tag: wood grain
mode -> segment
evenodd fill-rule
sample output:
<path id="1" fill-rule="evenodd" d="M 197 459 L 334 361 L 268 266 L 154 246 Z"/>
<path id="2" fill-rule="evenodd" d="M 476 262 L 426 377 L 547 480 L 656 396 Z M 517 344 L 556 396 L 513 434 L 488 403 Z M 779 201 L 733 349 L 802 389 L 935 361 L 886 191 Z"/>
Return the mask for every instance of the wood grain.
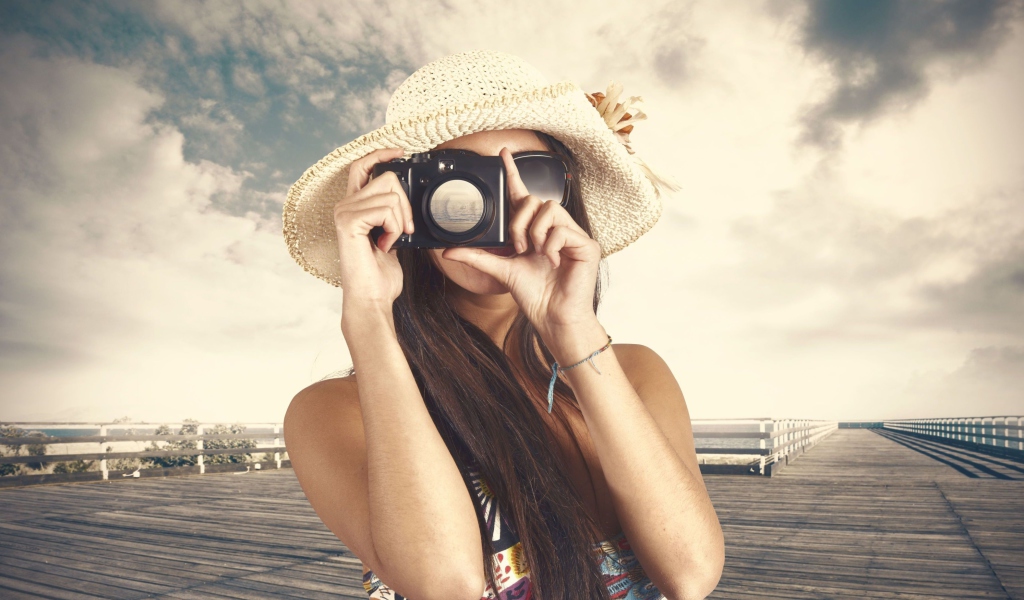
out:
<path id="1" fill-rule="evenodd" d="M 725 532 L 727 559 L 721 582 L 710 598 L 733 599 L 873 598 L 877 599 L 974 598 L 1024 599 L 1024 464 L 891 431 L 841 428 L 772 477 L 704 474 L 708 489 Z M 173 598 L 177 599 L 364 598 L 360 562 L 323 525 L 309 505 L 290 469 L 256 472 L 50 484 L 0 490 L 0 598 Z"/>

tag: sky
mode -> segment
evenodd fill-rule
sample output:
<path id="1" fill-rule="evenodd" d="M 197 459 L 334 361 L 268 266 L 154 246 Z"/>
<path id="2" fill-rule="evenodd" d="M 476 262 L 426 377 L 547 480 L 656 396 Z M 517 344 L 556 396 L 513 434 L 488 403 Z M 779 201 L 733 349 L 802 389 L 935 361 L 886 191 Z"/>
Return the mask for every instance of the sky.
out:
<path id="1" fill-rule="evenodd" d="M 483 49 L 517 53 L 553 82 L 570 80 L 593 93 L 618 80 L 627 95 L 642 95 L 647 118 L 629 136 L 637 153 L 681 182 L 654 229 L 607 261 L 609 284 L 598 317 L 616 342 L 645 344 L 666 359 L 682 388 L 692 418 L 802 418 L 855 420 L 1024 414 L 1024 3 L 975 0 L 920 2 L 766 0 L 728 3 L 701 1 L 476 2 L 458 1 L 3 2 L 0 14 L 0 421 L 181 421 L 279 422 L 297 391 L 352 364 L 340 328 L 342 291 L 303 272 L 290 258 L 281 234 L 281 210 L 289 185 L 328 152 L 382 125 L 390 93 L 418 67 L 453 52 Z"/>

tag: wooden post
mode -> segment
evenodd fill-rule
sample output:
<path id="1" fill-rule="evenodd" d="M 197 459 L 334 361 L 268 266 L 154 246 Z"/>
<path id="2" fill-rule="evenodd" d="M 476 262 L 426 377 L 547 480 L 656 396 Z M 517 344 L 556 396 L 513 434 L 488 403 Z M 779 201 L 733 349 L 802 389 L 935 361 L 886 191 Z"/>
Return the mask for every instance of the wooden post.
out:
<path id="1" fill-rule="evenodd" d="M 108 480 L 108 472 L 107 461 L 105 458 L 100 460 L 100 469 L 102 473 L 102 480 Z M 107 433 L 106 425 L 100 425 L 100 435 L 104 437 Z M 104 442 L 100 442 L 101 451 L 105 451 Z"/>
<path id="2" fill-rule="evenodd" d="M 279 451 L 275 451 L 274 455 L 274 459 L 276 463 L 276 466 L 279 470 L 281 467 L 281 456 Z M 273 433 L 278 434 L 280 431 L 280 426 L 275 424 L 273 429 Z M 274 441 L 274 446 L 277 447 L 280 445 L 279 438 L 275 436 Z"/>
<path id="3" fill-rule="evenodd" d="M 198 456 L 198 465 L 200 469 L 200 474 L 205 474 L 205 468 L 204 455 L 201 453 L 204 448 L 204 440 L 201 439 L 197 441 L 197 448 L 200 452 Z M 197 425 L 197 435 L 204 435 L 204 429 L 203 425 Z"/>
<path id="4" fill-rule="evenodd" d="M 765 473 L 765 456 L 761 453 L 759 461 L 759 473 L 764 476 Z M 766 431 L 766 419 L 761 419 L 759 423 L 759 430 L 762 434 Z M 759 439 L 759 449 L 765 449 L 766 445 L 764 436 Z M 774 451 L 774 440 L 773 442 L 773 453 Z"/>

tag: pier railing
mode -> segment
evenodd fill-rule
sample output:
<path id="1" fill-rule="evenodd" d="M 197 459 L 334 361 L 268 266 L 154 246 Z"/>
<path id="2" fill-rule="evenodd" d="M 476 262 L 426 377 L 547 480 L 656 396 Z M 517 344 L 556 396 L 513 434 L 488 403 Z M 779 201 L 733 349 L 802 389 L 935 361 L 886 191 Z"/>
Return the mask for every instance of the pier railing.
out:
<path id="1" fill-rule="evenodd" d="M 691 421 L 696 449 L 702 473 L 717 474 L 753 474 L 770 476 L 783 468 L 792 460 L 838 429 L 838 422 L 825 420 L 759 418 L 755 419 L 695 419 Z"/>
<path id="2" fill-rule="evenodd" d="M 15 455 L 0 456 L 0 465 L 37 465 L 83 461 L 99 461 L 76 472 L 25 474 L 0 477 L 0 487 L 73 481 L 106 480 L 111 478 L 163 476 L 290 467 L 290 461 L 281 459 L 285 452 L 280 423 L 235 423 L 234 427 L 247 429 L 238 433 L 224 432 L 224 424 L 188 423 L 195 434 L 154 433 L 159 427 L 181 429 L 187 423 L 92 423 L 8 422 L 0 425 L 17 427 L 27 431 L 60 430 L 61 435 L 28 435 L 17 437 L 0 437 L 0 445 L 19 452 Z M 772 475 L 793 459 L 837 429 L 837 422 L 802 419 L 698 419 L 691 421 L 702 473 Z M 110 469 L 108 461 L 154 459 L 154 458 L 194 457 L 187 466 L 152 466 L 128 469 Z M 155 449 L 156 443 L 144 450 L 116 451 L 106 444 L 126 442 L 195 442 L 185 447 Z M 224 455 L 239 455 L 273 454 L 273 460 L 210 464 L 209 458 Z M 232 440 L 251 440 L 254 444 L 244 447 L 210 447 L 210 442 L 228 442 Z M 30 446 L 36 449 L 26 454 L 18 451 L 18 446 Z M 64 452 L 49 451 L 64 444 Z M 75 430 L 82 430 L 84 435 L 74 435 Z M 67 450 L 74 445 L 76 452 Z M 146 430 L 142 433 L 128 430 Z"/>
<path id="3" fill-rule="evenodd" d="M 281 459 L 287 448 L 282 443 L 282 423 L 234 423 L 229 426 L 239 429 L 261 429 L 265 431 L 244 431 L 233 433 L 224 431 L 225 424 L 185 422 L 143 423 L 107 423 L 5 422 L 0 425 L 31 431 L 59 430 L 64 433 L 80 430 L 99 432 L 93 435 L 35 435 L 0 437 L 0 446 L 18 451 L 20 446 L 42 447 L 45 452 L 0 456 L 0 465 L 64 463 L 78 461 L 99 461 L 98 469 L 75 472 L 29 474 L 0 477 L 0 487 L 69 481 L 106 480 L 113 476 L 134 477 L 164 476 L 214 472 L 259 470 L 265 466 L 277 468 L 290 467 L 290 461 Z M 154 466 L 115 470 L 108 469 L 108 461 L 123 459 L 175 458 L 195 457 L 192 465 L 166 467 Z M 221 455 L 240 456 L 255 454 L 273 455 L 273 460 L 208 464 L 207 458 Z M 112 435 L 107 431 L 152 430 L 184 426 L 195 430 L 196 434 L 121 433 Z M 152 447 L 138 451 L 108 451 L 103 448 L 107 443 L 153 442 Z M 170 449 L 154 449 L 156 442 L 194 442 L 194 446 L 186 444 Z M 50 453 L 49 448 L 57 445 L 78 446 L 79 452 Z M 230 445 L 231 440 L 252 441 L 251 445 Z M 206 447 L 208 442 L 224 442 L 227 447 Z"/>
<path id="4" fill-rule="evenodd" d="M 987 417 L 936 418 L 926 419 L 909 419 L 884 421 L 884 428 L 902 432 L 956 446 L 1013 458 L 1024 461 L 1024 416 L 992 416 Z"/>

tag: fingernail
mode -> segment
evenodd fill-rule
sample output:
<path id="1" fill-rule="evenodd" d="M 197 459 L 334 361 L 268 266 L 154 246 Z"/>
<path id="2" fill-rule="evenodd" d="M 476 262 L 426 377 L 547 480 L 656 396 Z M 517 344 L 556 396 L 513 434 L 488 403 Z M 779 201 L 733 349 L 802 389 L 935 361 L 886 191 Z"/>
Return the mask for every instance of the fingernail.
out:
<path id="1" fill-rule="evenodd" d="M 406 226 L 409 232 L 412 233 L 414 228 L 414 221 L 410 218 L 407 222 Z"/>
<path id="2" fill-rule="evenodd" d="M 521 254 L 523 251 L 523 245 L 520 241 L 515 243 L 515 248 L 518 254 Z"/>

